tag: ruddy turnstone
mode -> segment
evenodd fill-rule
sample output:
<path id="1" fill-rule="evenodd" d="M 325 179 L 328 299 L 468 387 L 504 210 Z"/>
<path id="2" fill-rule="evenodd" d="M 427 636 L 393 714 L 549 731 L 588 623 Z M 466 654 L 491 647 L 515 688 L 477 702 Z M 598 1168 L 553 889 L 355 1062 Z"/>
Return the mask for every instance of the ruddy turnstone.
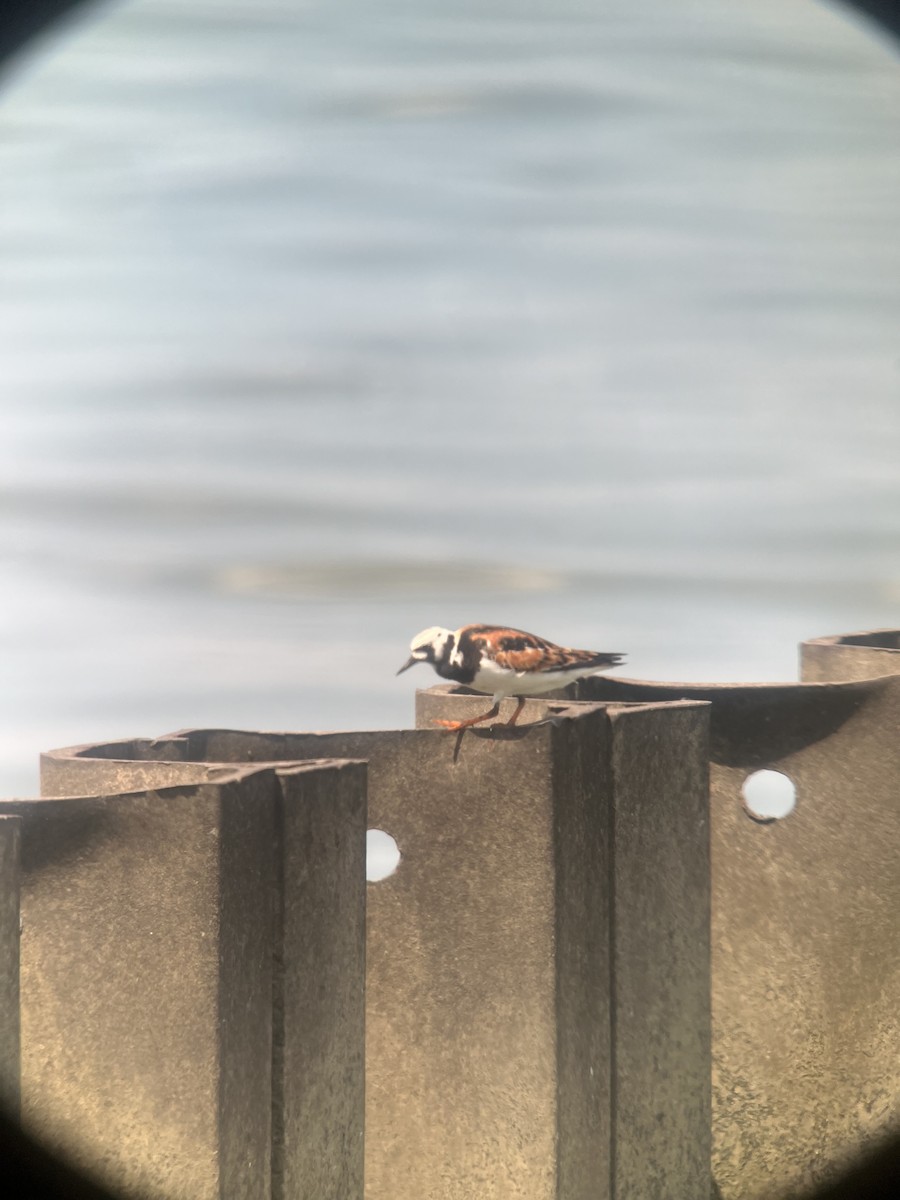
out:
<path id="1" fill-rule="evenodd" d="M 532 634 L 511 628 L 480 624 L 469 624 L 455 631 L 439 627 L 431 627 L 417 634 L 410 644 L 411 656 L 396 674 L 401 673 L 420 662 L 430 663 L 439 676 L 493 696 L 493 707 L 484 715 L 459 721 L 440 720 L 435 723 L 458 731 L 497 716 L 501 699 L 516 696 L 519 702 L 506 726 L 515 724 L 527 697 L 548 692 L 603 669 L 619 665 L 625 659 L 623 654 L 580 650 L 562 647 Z"/>

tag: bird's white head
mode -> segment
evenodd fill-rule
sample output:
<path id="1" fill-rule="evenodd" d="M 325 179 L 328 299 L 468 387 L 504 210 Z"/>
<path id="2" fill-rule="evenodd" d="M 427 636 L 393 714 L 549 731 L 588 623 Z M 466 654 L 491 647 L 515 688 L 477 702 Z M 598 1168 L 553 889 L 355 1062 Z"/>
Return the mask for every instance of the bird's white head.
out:
<path id="1" fill-rule="evenodd" d="M 431 627 L 420 632 L 411 640 L 410 647 L 411 654 L 407 662 L 397 671 L 398 675 L 420 662 L 435 663 L 441 659 L 447 642 L 453 636 L 453 631 L 440 627 Z"/>

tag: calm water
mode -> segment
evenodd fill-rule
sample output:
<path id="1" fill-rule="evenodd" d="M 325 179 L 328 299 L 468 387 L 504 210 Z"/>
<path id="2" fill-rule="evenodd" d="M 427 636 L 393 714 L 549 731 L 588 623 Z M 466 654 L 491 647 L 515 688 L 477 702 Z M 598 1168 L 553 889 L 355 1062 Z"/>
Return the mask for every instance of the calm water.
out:
<path id="1" fill-rule="evenodd" d="M 681 679 L 791 678 L 801 637 L 900 623 L 900 62 L 889 45 L 829 7 L 772 0 L 613 0 L 601 6 L 553 3 L 245 0 L 133 0 L 96 11 L 21 59 L 0 97 L 0 647 L 3 669 L 0 794 L 34 792 L 40 748 L 195 725 L 315 728 L 410 724 L 415 675 L 393 676 L 420 627 L 476 620 L 512 622 L 574 645 L 630 652 L 629 675 Z"/>

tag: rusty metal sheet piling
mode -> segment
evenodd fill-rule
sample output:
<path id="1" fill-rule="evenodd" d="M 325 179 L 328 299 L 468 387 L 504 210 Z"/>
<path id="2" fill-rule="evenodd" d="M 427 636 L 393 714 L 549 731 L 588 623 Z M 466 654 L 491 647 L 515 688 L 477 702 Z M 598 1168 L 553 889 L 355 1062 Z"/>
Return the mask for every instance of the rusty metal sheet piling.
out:
<path id="1" fill-rule="evenodd" d="M 267 773 L 243 769 L 216 783 L 127 794 L 0 802 L 0 811 L 22 819 L 22 1117 L 27 1130 L 91 1175 L 122 1192 L 169 1200 L 219 1196 L 225 1189 L 261 1200 L 268 1197 L 273 909 L 270 881 L 274 820 L 274 789 Z"/>
<path id="2" fill-rule="evenodd" d="M 454 761 L 453 736 L 428 728 L 435 717 L 475 715 L 486 701 L 450 687 L 419 693 L 417 730 L 336 734 L 271 734 L 193 730 L 160 739 L 77 748 L 43 756 L 45 789 L 120 788 L 211 779 L 226 764 L 351 757 L 369 762 L 369 824 L 393 834 L 403 855 L 397 872 L 368 891 L 367 1200 L 653 1200 L 660 1195 L 708 1199 L 710 1128 L 709 991 L 712 998 L 712 1170 L 715 1195 L 725 1200 L 767 1200 L 780 1194 L 806 1194 L 890 1127 L 900 1092 L 899 941 L 900 632 L 886 630 L 810 640 L 802 646 L 802 682 L 752 685 L 664 684 L 597 677 L 577 683 L 566 699 L 528 701 L 519 730 L 467 730 Z M 742 786 L 759 770 L 775 771 L 795 788 L 796 806 L 779 820 L 755 816 Z M 711 800 L 711 863 L 702 818 Z M 709 885 L 713 904 L 711 962 L 708 939 Z"/>
<path id="3" fill-rule="evenodd" d="M 369 763 L 369 824 L 395 836 L 403 856 L 397 873 L 368 889 L 366 1200 L 599 1200 L 651 1194 L 665 1179 L 682 1197 L 708 1200 L 709 1174 L 707 706 L 688 703 L 631 710 L 592 705 L 558 706 L 552 722 L 519 730 L 502 743 L 468 736 L 454 764 L 452 735 L 431 730 L 333 734 L 270 734 L 193 730 L 163 740 L 48 754 L 43 774 L 84 771 L 96 787 L 102 770 L 122 781 L 131 755 L 142 773 L 155 753 L 208 764 L 332 757 L 362 759 Z M 610 992 L 610 977 L 618 957 L 618 991 Z M 667 877 L 671 889 L 665 897 L 653 878 Z M 438 696 L 438 706 L 458 705 L 459 698 Z M 547 711 L 529 704 L 523 719 Z"/>
<path id="4" fill-rule="evenodd" d="M 144 789 L 115 793 L 94 770 L 95 794 L 1 802 L 0 812 L 16 812 L 23 821 L 22 1061 L 23 1117 L 28 1128 L 85 1170 L 126 1193 L 161 1198 L 317 1196 L 325 1200 L 360 1200 L 362 1193 L 365 771 L 364 764 L 304 764 L 272 769 L 148 763 L 142 766 Z M 64 754 L 46 770 L 53 789 L 78 781 Z M 117 782 L 136 784 L 123 763 Z M 92 774 L 91 759 L 82 758 L 84 781 Z"/>
<path id="5" fill-rule="evenodd" d="M 641 701 L 706 700 L 712 704 L 711 749 L 713 943 L 713 1174 L 723 1200 L 752 1200 L 808 1190 L 823 1181 L 896 1122 L 900 1079 L 898 999 L 900 995 L 900 872 L 896 866 L 900 836 L 900 682 L 896 635 L 888 632 L 883 646 L 871 645 L 871 635 L 848 635 L 860 642 L 824 638 L 804 645 L 804 683 L 747 685 L 657 684 L 597 677 L 575 686 L 584 699 Z M 796 808 L 782 819 L 763 822 L 750 818 L 740 792 L 747 777 L 763 767 L 786 775 L 796 787 Z M 846 677 L 849 682 L 825 682 L 829 674 Z"/>
<path id="6" fill-rule="evenodd" d="M 605 738 L 581 744 L 572 739 L 560 746 L 556 770 L 563 774 L 581 756 L 581 768 L 597 787 L 591 802 L 601 806 L 603 824 L 583 850 L 589 869 L 607 874 L 587 901 L 607 913 L 602 954 L 609 966 L 604 986 L 609 998 L 608 1059 L 610 1099 L 610 1190 L 572 1193 L 642 1198 L 666 1195 L 707 1200 L 709 1189 L 710 1122 L 709 901 L 708 742 L 706 711 L 691 702 L 605 707 L 600 709 Z M 572 848 L 558 846 L 557 940 L 568 961 L 568 972 L 558 975 L 559 1037 L 597 1019 L 597 1011 L 572 1008 L 586 946 L 583 920 L 563 921 L 566 877 L 571 868 Z M 484 697 L 464 696 L 452 687 L 438 686 L 417 695 L 417 724 L 427 729 L 435 719 L 468 717 L 484 710 Z M 567 713 L 566 728 L 577 729 L 578 705 L 532 701 L 525 711 L 526 719 L 552 721 Z M 483 756 L 484 770 L 491 771 L 493 738 L 503 732 L 466 733 L 462 754 Z M 587 1131 L 571 1126 L 571 1142 L 577 1144 Z"/>
<path id="7" fill-rule="evenodd" d="M 900 674 L 900 631 L 887 629 L 811 639 L 801 643 L 800 652 L 801 679 L 808 682 L 830 682 L 867 679 L 890 674 Z"/>
<path id="8" fill-rule="evenodd" d="M 364 1192 L 366 882 L 366 766 L 358 762 L 308 763 L 278 769 L 283 805 L 282 930 L 277 974 L 276 1069 L 273 1092 L 273 1198 L 281 1200 L 362 1200 Z"/>

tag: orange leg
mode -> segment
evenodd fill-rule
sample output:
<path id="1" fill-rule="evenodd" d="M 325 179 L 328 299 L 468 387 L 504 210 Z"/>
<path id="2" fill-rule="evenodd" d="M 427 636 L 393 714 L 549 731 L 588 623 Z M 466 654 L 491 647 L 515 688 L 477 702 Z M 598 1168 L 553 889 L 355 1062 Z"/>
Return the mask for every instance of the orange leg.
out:
<path id="1" fill-rule="evenodd" d="M 499 701 L 496 701 L 489 711 L 483 715 L 459 721 L 442 719 L 435 719 L 433 723 L 452 731 L 459 731 L 490 719 L 496 716 L 499 711 Z"/>
<path id="2" fill-rule="evenodd" d="M 524 697 L 518 698 L 517 706 L 509 720 L 506 724 L 507 728 L 512 727 L 516 722 L 526 702 Z"/>

